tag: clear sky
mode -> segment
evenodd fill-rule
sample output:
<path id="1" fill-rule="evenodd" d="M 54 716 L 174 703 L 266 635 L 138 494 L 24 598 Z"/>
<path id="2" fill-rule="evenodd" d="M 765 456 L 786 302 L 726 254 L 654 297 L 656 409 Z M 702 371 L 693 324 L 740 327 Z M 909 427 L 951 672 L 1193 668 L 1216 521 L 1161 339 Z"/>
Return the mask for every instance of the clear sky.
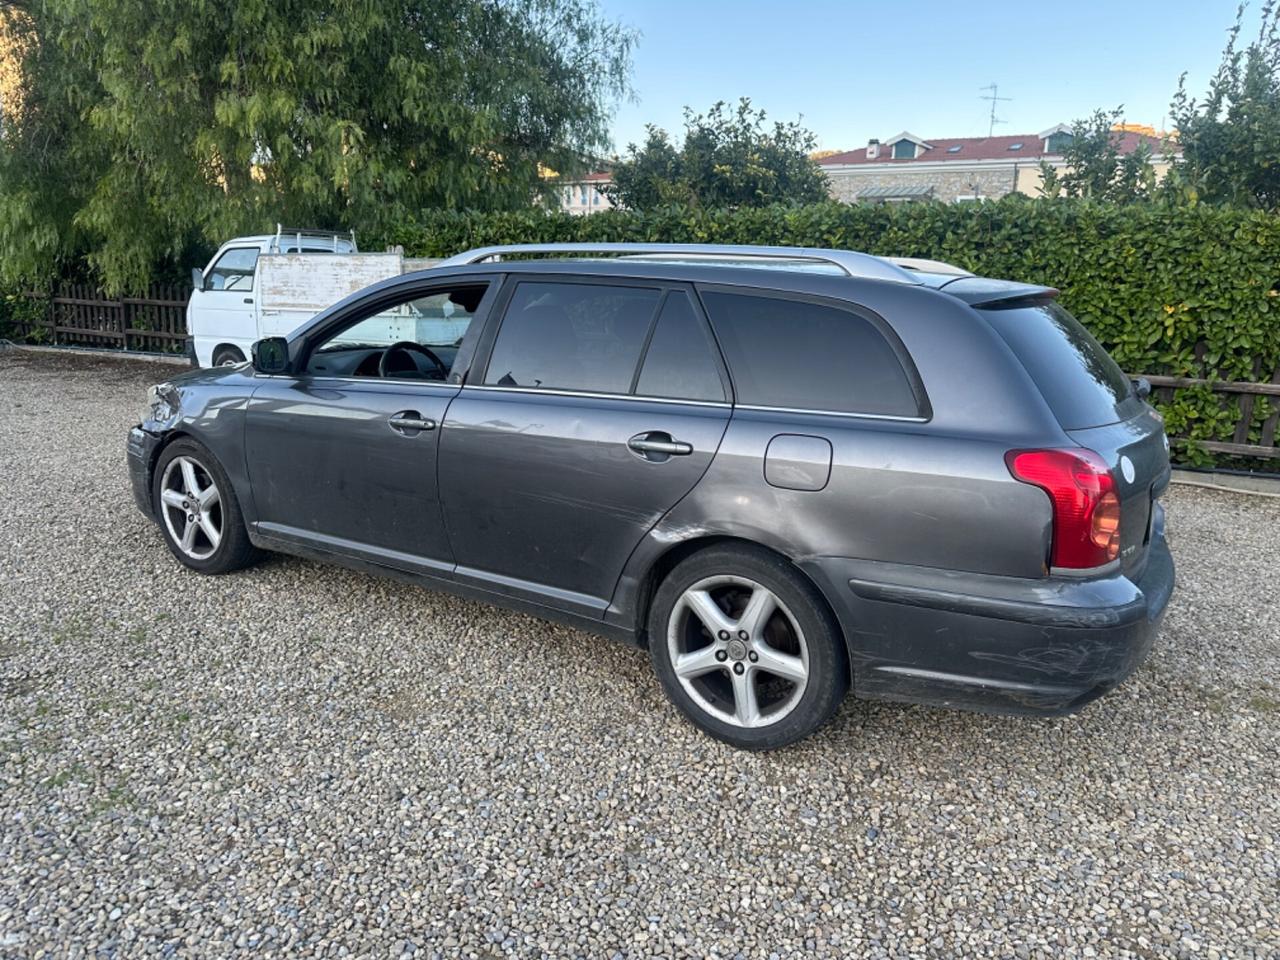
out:
<path id="1" fill-rule="evenodd" d="M 999 103 L 997 133 L 1031 133 L 1084 116 L 1099 107 L 1125 106 L 1126 119 L 1162 127 L 1180 72 L 1189 71 L 1189 87 L 1199 95 L 1219 61 L 1238 0 L 999 0 L 807 0 L 799 3 L 735 0 L 599 0 L 606 14 L 641 31 L 634 70 L 635 103 L 621 103 L 612 122 L 616 150 L 641 140 L 646 122 L 680 133 L 684 105 L 703 111 L 716 101 L 748 96 L 773 119 L 799 119 L 817 135 L 820 149 L 852 149 L 907 129 L 922 138 L 986 135 L 990 103 L 980 99 L 980 88 L 994 82 L 1011 101 Z M 1255 30 L 1258 1 L 1254 0 L 1245 33 Z"/>

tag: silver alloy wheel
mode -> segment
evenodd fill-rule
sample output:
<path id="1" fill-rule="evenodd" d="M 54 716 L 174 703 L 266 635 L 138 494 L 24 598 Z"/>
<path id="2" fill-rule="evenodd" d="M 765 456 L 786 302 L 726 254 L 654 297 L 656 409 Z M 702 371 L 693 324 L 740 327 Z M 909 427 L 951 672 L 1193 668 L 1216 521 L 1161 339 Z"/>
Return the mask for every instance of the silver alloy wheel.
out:
<path id="1" fill-rule="evenodd" d="M 740 727 L 762 727 L 776 723 L 792 711 L 805 693 L 809 671 L 809 655 L 806 640 L 797 620 L 778 596 L 757 582 L 741 577 L 723 575 L 702 579 L 688 588 L 678 599 L 669 618 L 667 642 L 671 665 L 683 689 L 701 709 L 722 721 Z"/>
<path id="2" fill-rule="evenodd" d="M 184 554 L 196 560 L 209 559 L 221 543 L 223 514 L 220 493 L 210 473 L 195 459 L 185 456 L 177 456 L 166 466 L 161 482 L 161 506 L 165 524 L 170 536 Z"/>

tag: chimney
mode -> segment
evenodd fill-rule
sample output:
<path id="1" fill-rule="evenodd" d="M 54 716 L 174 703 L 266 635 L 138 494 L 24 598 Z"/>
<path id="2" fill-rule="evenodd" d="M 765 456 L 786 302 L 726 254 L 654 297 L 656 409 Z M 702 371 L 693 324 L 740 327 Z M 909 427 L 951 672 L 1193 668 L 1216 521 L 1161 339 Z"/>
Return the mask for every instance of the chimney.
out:
<path id="1" fill-rule="evenodd" d="M 870 139 L 866 151 L 866 157 L 869 159 L 877 159 L 879 154 L 880 142 L 878 139 Z"/>

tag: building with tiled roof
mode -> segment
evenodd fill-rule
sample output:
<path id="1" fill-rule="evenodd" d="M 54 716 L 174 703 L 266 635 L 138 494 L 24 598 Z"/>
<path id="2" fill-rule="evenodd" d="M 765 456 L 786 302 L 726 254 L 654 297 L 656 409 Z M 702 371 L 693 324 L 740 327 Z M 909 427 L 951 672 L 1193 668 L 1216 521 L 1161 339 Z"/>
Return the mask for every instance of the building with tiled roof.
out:
<path id="1" fill-rule="evenodd" d="M 560 185 L 560 210 L 577 215 L 595 212 L 612 208 L 613 202 L 600 188 L 611 183 L 612 179 L 610 172 L 597 171 L 562 181 Z"/>
<path id="2" fill-rule="evenodd" d="M 865 148 L 830 155 L 818 161 L 829 177 L 833 197 L 848 202 L 893 202 L 931 198 L 948 202 L 978 201 L 1018 193 L 1039 196 L 1042 160 L 1056 167 L 1066 166 L 1062 154 L 1072 137 L 1071 126 L 1060 124 L 1036 134 L 1025 134 L 925 140 L 905 131 L 883 141 L 872 139 Z M 1116 131 L 1120 152 L 1131 153 L 1144 143 L 1151 151 L 1158 176 L 1168 167 L 1160 138 L 1133 131 Z"/>

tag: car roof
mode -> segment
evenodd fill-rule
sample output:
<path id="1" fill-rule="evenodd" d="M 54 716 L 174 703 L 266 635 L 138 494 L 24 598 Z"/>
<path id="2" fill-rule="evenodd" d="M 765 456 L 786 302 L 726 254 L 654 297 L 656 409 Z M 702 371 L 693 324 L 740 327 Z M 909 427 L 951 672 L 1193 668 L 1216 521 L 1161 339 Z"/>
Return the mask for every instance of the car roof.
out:
<path id="1" fill-rule="evenodd" d="M 706 284 L 736 285 L 845 299 L 861 284 L 887 285 L 897 288 L 944 293 L 971 306 L 989 305 L 997 302 L 1051 298 L 1059 294 L 1055 288 L 968 275 L 938 274 L 913 271 L 912 283 L 868 277 L 853 277 L 807 268 L 796 269 L 781 265 L 765 266 L 713 260 L 696 261 L 645 256 L 586 259 L 569 258 L 506 260 L 496 263 L 476 263 L 451 266 L 443 264 L 409 274 L 405 278 L 448 274 L 452 276 L 507 274 L 528 275 L 568 275 L 604 278 L 624 278 Z"/>

